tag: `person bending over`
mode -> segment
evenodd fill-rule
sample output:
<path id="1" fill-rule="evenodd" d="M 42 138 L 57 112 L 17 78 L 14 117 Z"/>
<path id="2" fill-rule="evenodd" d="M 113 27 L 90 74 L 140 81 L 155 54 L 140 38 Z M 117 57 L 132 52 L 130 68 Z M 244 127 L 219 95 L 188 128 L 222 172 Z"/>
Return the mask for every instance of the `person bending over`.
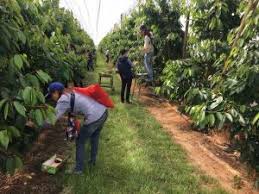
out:
<path id="1" fill-rule="evenodd" d="M 49 95 L 52 99 L 52 100 L 56 101 L 56 112 L 57 120 L 61 118 L 66 112 L 72 112 L 75 114 L 83 114 L 85 117 L 85 121 L 80 129 L 80 133 L 76 139 L 76 165 L 73 173 L 80 174 L 83 172 L 84 166 L 84 162 L 85 146 L 86 140 L 90 139 L 91 143 L 91 158 L 89 162 L 90 165 L 95 165 L 98 149 L 98 145 L 100 133 L 106 120 L 108 116 L 108 112 L 107 107 L 101 104 L 90 97 L 81 94 L 76 92 L 71 92 L 71 90 L 66 90 L 63 85 L 64 84 L 57 82 L 53 82 L 55 83 L 50 84 L 48 89 Z M 73 108 L 71 108 L 71 98 L 73 98 Z"/>

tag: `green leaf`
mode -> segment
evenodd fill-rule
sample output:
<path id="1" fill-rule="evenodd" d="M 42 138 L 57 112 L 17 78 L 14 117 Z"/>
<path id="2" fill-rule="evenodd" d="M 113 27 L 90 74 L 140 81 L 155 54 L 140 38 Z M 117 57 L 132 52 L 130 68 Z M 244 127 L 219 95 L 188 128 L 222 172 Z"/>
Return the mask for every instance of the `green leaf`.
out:
<path id="1" fill-rule="evenodd" d="M 4 130 L 0 131 L 0 142 L 1 146 L 5 148 L 6 150 L 8 148 L 9 140 L 9 138 L 7 130 Z"/>
<path id="2" fill-rule="evenodd" d="M 30 67 L 30 65 L 27 59 L 27 55 L 25 54 L 22 55 L 23 61 L 26 65 L 28 67 Z"/>
<path id="3" fill-rule="evenodd" d="M 20 157 L 16 156 L 14 158 L 15 168 L 17 169 L 21 169 L 23 167 L 23 163 Z"/>
<path id="4" fill-rule="evenodd" d="M 22 93 L 23 99 L 24 100 L 26 104 L 30 104 L 31 102 L 31 96 L 32 88 L 30 87 L 26 87 L 23 91 Z"/>
<path id="5" fill-rule="evenodd" d="M 7 103 L 5 104 L 4 113 L 4 119 L 6 120 L 8 116 L 9 110 L 9 103 Z"/>
<path id="6" fill-rule="evenodd" d="M 19 55 L 15 55 L 14 58 L 14 63 L 18 69 L 21 69 L 23 65 L 23 61 L 21 56 Z"/>
<path id="7" fill-rule="evenodd" d="M 242 126 L 245 126 L 246 123 L 242 115 L 240 113 L 239 117 L 239 121 Z"/>
<path id="8" fill-rule="evenodd" d="M 190 106 L 186 106 L 185 108 L 185 112 L 188 113 L 190 112 L 191 108 Z"/>
<path id="9" fill-rule="evenodd" d="M 31 100 L 31 104 L 34 105 L 37 103 L 37 94 L 36 90 L 32 88 L 31 93 L 31 97 L 30 95 Z"/>
<path id="10" fill-rule="evenodd" d="M 254 118 L 252 122 L 252 123 L 254 126 L 256 122 L 257 122 L 259 118 L 259 113 L 257 113 L 257 114 Z"/>
<path id="11" fill-rule="evenodd" d="M 223 126 L 225 122 L 226 118 L 226 116 L 224 115 L 222 115 L 222 118 L 219 123 L 218 127 L 221 129 Z"/>
<path id="12" fill-rule="evenodd" d="M 16 101 L 13 102 L 13 103 L 16 110 L 19 114 L 25 117 L 26 117 L 26 109 L 20 102 Z"/>
<path id="13" fill-rule="evenodd" d="M 40 92 L 37 92 L 37 99 L 38 99 L 40 103 L 45 103 L 45 99 L 44 95 Z"/>
<path id="14" fill-rule="evenodd" d="M 210 114 L 208 117 L 208 119 L 210 127 L 213 127 L 215 123 L 215 118 L 214 114 Z"/>
<path id="15" fill-rule="evenodd" d="M 37 72 L 37 76 L 41 81 L 43 83 L 47 83 L 51 81 L 51 77 L 46 73 L 41 70 L 38 70 Z"/>
<path id="16" fill-rule="evenodd" d="M 16 137 L 16 138 L 21 136 L 20 132 L 17 128 L 13 126 L 9 126 L 7 129 L 12 135 L 12 136 Z"/>
<path id="17" fill-rule="evenodd" d="M 200 121 L 201 123 L 205 120 L 206 116 L 206 111 L 205 113 L 206 108 L 205 107 L 201 109 L 200 117 Z"/>
<path id="18" fill-rule="evenodd" d="M 13 174 L 15 170 L 15 162 L 13 158 L 8 158 L 6 161 L 6 170 L 9 174 Z"/>
<path id="19" fill-rule="evenodd" d="M 240 112 L 243 113 L 246 111 L 246 106 L 242 105 L 241 107 L 240 105 Z"/>
<path id="20" fill-rule="evenodd" d="M 235 118 L 238 116 L 238 112 L 233 108 L 230 110 L 230 114 Z"/>
<path id="21" fill-rule="evenodd" d="M 220 104 L 221 104 L 222 100 L 223 102 L 223 97 L 221 96 L 215 99 L 214 100 L 212 104 L 208 107 L 209 110 L 213 110 L 215 108 Z"/>
<path id="22" fill-rule="evenodd" d="M 42 125 L 44 120 L 43 116 L 41 112 L 41 110 L 37 109 L 35 112 L 35 119 L 38 125 L 41 126 Z"/>
<path id="23" fill-rule="evenodd" d="M 24 44 L 26 43 L 26 37 L 23 32 L 19 31 L 18 33 L 18 37 L 20 41 Z"/>
<path id="24" fill-rule="evenodd" d="M 51 124 L 54 125 L 55 124 L 57 120 L 55 112 L 55 110 L 53 110 L 50 108 L 46 111 L 46 115 L 48 115 L 47 121 Z"/>
<path id="25" fill-rule="evenodd" d="M 196 106 L 192 106 L 194 107 L 191 107 L 190 112 L 189 114 L 192 115 L 196 112 Z"/>
<path id="26" fill-rule="evenodd" d="M 222 113 L 218 112 L 216 112 L 216 116 L 219 122 L 223 119 L 223 117 Z"/>
<path id="27" fill-rule="evenodd" d="M 232 121 L 233 123 L 233 118 L 231 114 L 227 113 L 225 113 L 225 115 L 231 123 Z"/>
<path id="28" fill-rule="evenodd" d="M 2 107 L 4 105 L 7 100 L 8 99 L 2 99 L 0 102 L 0 111 Z"/>
<path id="29" fill-rule="evenodd" d="M 29 86 L 33 86 L 35 88 L 39 89 L 40 87 L 40 83 L 38 79 L 35 75 L 29 74 L 28 73 L 25 77 L 25 79 L 28 87 Z"/>
<path id="30" fill-rule="evenodd" d="M 209 25 L 209 29 L 212 30 L 216 27 L 217 23 L 217 19 L 216 18 L 212 18 L 212 19 Z"/>

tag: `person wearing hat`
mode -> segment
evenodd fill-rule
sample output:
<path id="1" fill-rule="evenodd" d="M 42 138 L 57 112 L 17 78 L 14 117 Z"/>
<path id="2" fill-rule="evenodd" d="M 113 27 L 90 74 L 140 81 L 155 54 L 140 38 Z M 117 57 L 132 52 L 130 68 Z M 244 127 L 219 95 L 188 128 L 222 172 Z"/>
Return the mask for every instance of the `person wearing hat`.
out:
<path id="1" fill-rule="evenodd" d="M 107 107 L 101 104 L 90 97 L 84 95 L 76 92 L 72 92 L 68 90 L 66 90 L 63 84 L 58 82 L 55 82 L 50 84 L 48 89 L 49 95 L 56 103 L 56 107 L 55 107 L 57 119 L 58 120 L 67 112 L 71 112 L 71 111 L 75 114 L 83 114 L 85 118 L 85 121 L 80 130 L 79 136 L 76 139 L 76 165 L 74 171 L 77 174 L 81 174 L 84 168 L 84 164 L 85 144 L 87 139 L 90 139 L 91 145 L 91 157 L 89 163 L 91 165 L 95 165 L 98 149 L 98 145 L 100 133 L 106 120 L 108 116 L 108 112 Z M 71 110 L 71 98 L 74 98 L 73 110 Z"/>
<path id="2" fill-rule="evenodd" d="M 152 41 L 152 35 L 151 33 L 145 25 L 141 25 L 140 30 L 141 35 L 144 37 L 144 46 L 143 50 L 144 54 L 144 64 L 147 74 L 148 72 L 148 77 L 147 81 L 152 82 L 153 80 L 153 69 L 152 65 L 154 53 L 154 47 Z"/>

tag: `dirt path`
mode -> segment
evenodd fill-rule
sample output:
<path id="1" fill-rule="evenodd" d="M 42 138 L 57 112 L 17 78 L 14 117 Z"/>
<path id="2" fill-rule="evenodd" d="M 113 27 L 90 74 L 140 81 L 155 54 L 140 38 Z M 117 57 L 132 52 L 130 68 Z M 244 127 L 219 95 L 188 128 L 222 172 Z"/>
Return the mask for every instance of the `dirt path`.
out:
<path id="1" fill-rule="evenodd" d="M 9 194 L 27 194 L 31 193 L 44 194 L 59 193 L 62 189 L 62 183 L 58 180 L 59 176 L 57 175 L 54 176 L 41 172 L 41 166 L 42 162 L 46 161 L 50 157 L 55 154 L 55 153 L 64 157 L 65 158 L 66 153 L 69 148 L 68 142 L 64 140 L 64 127 L 60 124 L 54 128 L 48 129 L 43 130 L 37 139 L 28 153 L 24 157 L 24 169 L 13 176 L 6 176 L 0 173 L 0 193 Z"/>
<path id="2" fill-rule="evenodd" d="M 229 154 L 223 151 L 225 140 L 221 140 L 212 136 L 193 131 L 187 117 L 180 114 L 177 110 L 177 106 L 169 103 L 165 100 L 161 100 L 153 95 L 146 89 L 141 95 L 140 100 L 146 107 L 149 111 L 161 124 L 172 136 L 173 140 L 182 146 L 187 152 L 190 162 L 194 165 L 199 167 L 204 172 L 218 180 L 223 187 L 224 188 L 231 193 L 238 194 L 252 194 L 259 193 L 253 190 L 251 185 L 248 180 L 246 172 L 243 165 L 239 163 L 235 154 Z M 236 175 L 242 178 L 242 188 L 238 190 L 233 188 L 234 178 Z"/>

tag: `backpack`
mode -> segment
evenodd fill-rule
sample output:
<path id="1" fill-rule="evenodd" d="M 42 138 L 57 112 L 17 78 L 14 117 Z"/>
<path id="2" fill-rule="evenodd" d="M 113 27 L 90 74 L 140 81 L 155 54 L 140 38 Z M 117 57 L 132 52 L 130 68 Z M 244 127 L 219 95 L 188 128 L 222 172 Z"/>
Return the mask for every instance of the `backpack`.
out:
<path id="1" fill-rule="evenodd" d="M 75 118 L 75 116 L 73 112 L 74 110 L 75 98 L 75 94 L 73 93 L 71 93 L 70 104 L 70 110 L 68 114 L 67 126 L 66 131 L 66 139 L 67 141 L 71 141 L 78 137 L 80 132 L 80 122 L 79 120 Z"/>
<path id="2" fill-rule="evenodd" d="M 112 100 L 109 96 L 107 92 L 101 88 L 99 84 L 93 84 L 89 86 L 84 88 L 76 87 L 75 86 L 74 91 L 86 96 L 90 97 L 99 103 L 107 107 L 108 108 L 114 108 L 114 104 Z"/>
<path id="3" fill-rule="evenodd" d="M 155 36 L 151 36 L 150 38 L 152 46 L 153 46 L 154 50 L 154 55 L 155 57 L 158 53 L 158 49 L 155 44 L 154 37 Z"/>

